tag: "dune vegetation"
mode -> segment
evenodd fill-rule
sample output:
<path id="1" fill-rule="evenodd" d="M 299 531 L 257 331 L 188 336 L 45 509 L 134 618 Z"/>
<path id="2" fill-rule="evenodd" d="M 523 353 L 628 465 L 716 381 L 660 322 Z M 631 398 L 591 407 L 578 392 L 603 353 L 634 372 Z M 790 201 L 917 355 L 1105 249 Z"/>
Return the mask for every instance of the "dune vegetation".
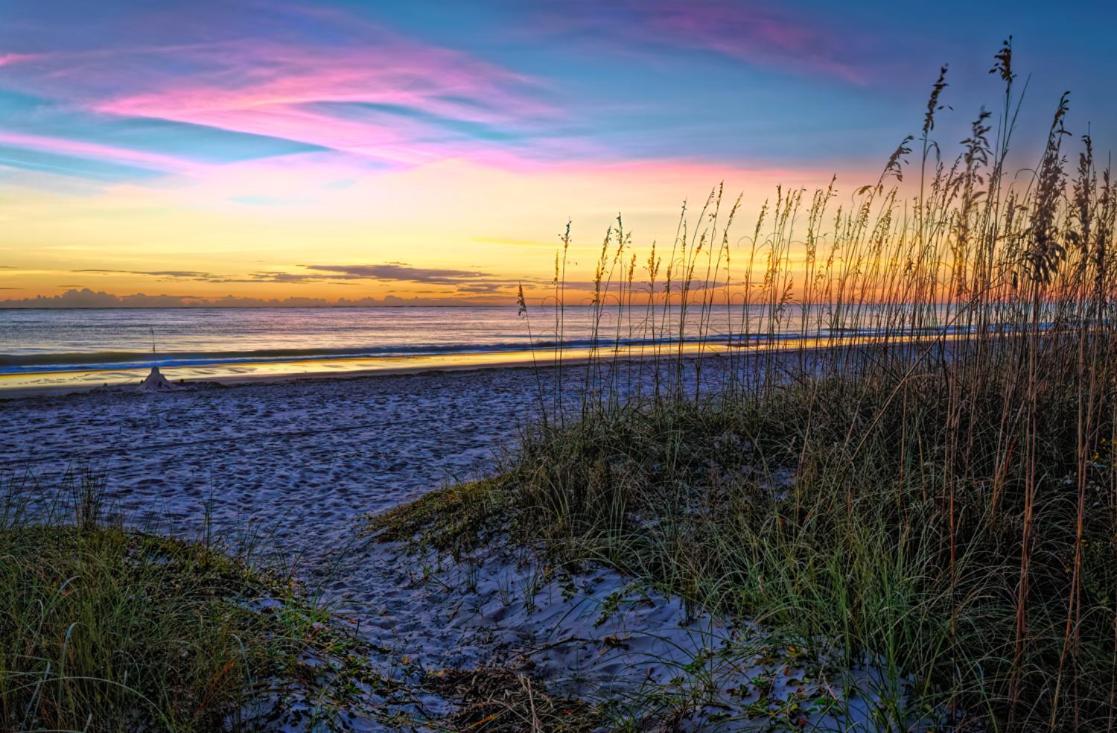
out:
<path id="1" fill-rule="evenodd" d="M 685 211 L 672 247 L 637 248 L 620 218 L 605 238 L 596 270 L 592 306 L 600 325 L 591 362 L 563 364 L 561 340 L 569 228 L 556 260 L 554 313 L 541 315 L 521 302 L 526 317 L 554 323 L 559 345 L 538 348 L 538 366 L 566 372 L 568 379 L 539 379 L 544 419 L 525 430 L 522 446 L 491 480 L 447 489 L 373 520 L 389 539 L 414 536 L 449 551 L 480 542 L 498 532 L 558 560 L 604 562 L 727 617 L 753 620 L 810 646 L 837 649 L 848 666 L 875 664 L 894 688 L 875 713 L 880 726 L 899 730 L 919 720 L 950 729 L 1112 730 L 1117 724 L 1117 336 L 1115 328 L 1117 192 L 1088 135 L 1070 133 L 1068 96 L 1059 99 L 1037 162 L 1021 170 L 1010 151 L 1025 86 L 1017 76 L 1010 42 L 1004 44 L 990 71 L 1004 89 L 998 112 L 979 111 L 955 155 L 934 138 L 948 86 L 945 67 L 934 84 L 918 134 L 902 141 L 876 181 L 841 197 L 835 183 L 814 192 L 779 190 L 744 237 L 733 233 L 739 207 L 716 188 L 698 213 Z M 563 388 L 573 373 L 581 387 L 572 407 Z M 619 345 L 633 338 L 645 342 L 639 357 Z"/>
<path id="2" fill-rule="evenodd" d="M 286 725 L 309 729 L 339 725 L 378 680 L 370 673 L 364 646 L 321 608 L 307 601 L 289 577 L 250 568 L 243 558 L 226 555 L 217 543 L 176 540 L 124 529 L 105 520 L 100 480 L 88 475 L 76 478 L 48 512 L 27 507 L 28 486 L 10 486 L 0 498 L 0 730 L 170 731 L 257 730 Z"/>

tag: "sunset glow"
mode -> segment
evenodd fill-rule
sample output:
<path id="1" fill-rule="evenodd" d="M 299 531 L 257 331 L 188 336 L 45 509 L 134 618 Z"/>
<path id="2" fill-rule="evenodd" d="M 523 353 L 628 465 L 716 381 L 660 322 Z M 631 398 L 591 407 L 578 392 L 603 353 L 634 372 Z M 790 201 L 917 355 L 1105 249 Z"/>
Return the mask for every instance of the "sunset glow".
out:
<path id="1" fill-rule="evenodd" d="M 549 280 L 558 233 L 570 218 L 575 236 L 573 267 L 584 274 L 609 222 L 622 211 L 639 244 L 670 241 L 683 200 L 700 200 L 721 181 L 752 216 L 776 186 L 814 188 L 836 173 L 843 195 L 874 178 L 896 143 L 918 123 L 923 99 L 914 89 L 931 82 L 940 62 L 952 61 L 958 114 L 943 122 L 942 138 L 958 138 L 989 88 L 986 56 L 970 49 L 995 47 L 1000 38 L 934 34 L 934 16 L 914 36 L 888 5 L 841 10 L 830 4 L 799 2 L 776 9 L 713 0 L 680 8 L 668 3 L 538 4 L 492 2 L 473 9 L 402 3 L 263 4 L 0 3 L 0 299 L 55 304 L 186 304 L 212 299 L 445 303 L 509 303 L 520 281 L 533 293 Z M 1013 27 L 1019 52 L 1033 70 L 1025 126 L 1041 124 L 1060 89 L 1055 78 L 1072 78 L 1084 86 L 1073 116 L 1100 141 L 1111 141 L 1114 105 L 1107 25 L 1068 46 L 1056 19 L 1050 27 L 1036 14 Z"/>

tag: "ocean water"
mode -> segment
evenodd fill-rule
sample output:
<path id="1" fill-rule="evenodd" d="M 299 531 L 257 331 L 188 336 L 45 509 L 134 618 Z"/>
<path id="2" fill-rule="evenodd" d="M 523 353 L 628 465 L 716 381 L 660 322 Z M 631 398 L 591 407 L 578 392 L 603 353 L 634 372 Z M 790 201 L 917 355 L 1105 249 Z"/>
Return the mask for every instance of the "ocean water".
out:
<path id="1" fill-rule="evenodd" d="M 63 369 L 76 367 L 109 368 L 148 367 L 153 361 L 165 367 L 175 366 L 356 356 L 399 356 L 424 353 L 450 353 L 467 350 L 515 350 L 528 346 L 527 329 L 513 308 L 168 308 L 164 309 L 0 310 L 0 369 L 5 371 Z"/>
<path id="2" fill-rule="evenodd" d="M 553 354 L 557 340 L 554 310 L 542 309 L 521 317 L 515 306 L 500 307 L 233 308 L 101 309 L 0 309 L 0 388 L 123 383 L 139 379 L 155 364 L 171 379 L 228 378 L 414 368 L 527 363 Z M 648 328 L 648 314 L 637 306 L 617 323 L 616 309 L 607 308 L 598 327 L 597 342 L 607 347 L 641 348 L 652 340 L 694 342 L 701 330 L 714 347 L 740 341 L 744 316 L 739 308 L 717 307 L 703 321 L 699 309 L 691 309 L 680 339 L 677 312 L 654 312 L 654 332 Z M 594 343 L 594 317 L 589 307 L 567 307 L 560 330 L 564 354 L 577 357 Z M 803 335 L 798 315 L 785 317 L 779 332 L 765 334 L 766 339 L 797 338 Z M 751 333 L 755 335 L 764 313 L 759 309 L 749 315 Z M 815 327 L 811 335 L 820 336 L 830 329 Z"/>
<path id="3" fill-rule="evenodd" d="M 0 388 L 126 382 L 142 377 L 154 364 L 170 378 L 231 377 L 475 364 L 530 362 L 533 349 L 553 349 L 555 338 L 554 314 L 547 310 L 521 318 L 515 306 L 498 307 L 234 308 L 100 309 L 0 309 Z M 564 347 L 576 350 L 592 343 L 592 316 L 589 308 L 566 308 L 562 330 Z M 604 319 L 600 339 L 609 341 L 617 335 L 611 310 Z M 636 325 L 626 324 L 624 338 L 634 338 Z"/>

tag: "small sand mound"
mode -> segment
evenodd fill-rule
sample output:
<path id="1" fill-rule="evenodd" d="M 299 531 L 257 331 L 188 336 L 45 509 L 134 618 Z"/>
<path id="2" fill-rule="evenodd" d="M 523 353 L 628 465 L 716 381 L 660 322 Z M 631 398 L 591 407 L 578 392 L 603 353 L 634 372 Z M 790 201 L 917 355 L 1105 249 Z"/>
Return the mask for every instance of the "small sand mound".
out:
<path id="1" fill-rule="evenodd" d="M 179 388 L 164 377 L 157 366 L 153 366 L 148 376 L 141 382 L 140 387 L 141 391 L 150 392 L 155 392 L 172 391 Z"/>

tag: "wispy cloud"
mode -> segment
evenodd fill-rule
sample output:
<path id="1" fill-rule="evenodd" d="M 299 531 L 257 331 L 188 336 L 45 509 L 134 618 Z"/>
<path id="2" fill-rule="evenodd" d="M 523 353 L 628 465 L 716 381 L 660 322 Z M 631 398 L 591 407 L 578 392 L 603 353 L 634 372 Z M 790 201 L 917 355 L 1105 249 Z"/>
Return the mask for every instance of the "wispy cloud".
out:
<path id="1" fill-rule="evenodd" d="M 463 303 L 463 296 L 439 296 L 401 297 L 389 294 L 379 298 L 373 297 L 331 300 L 320 298 L 294 297 L 276 299 L 235 296 L 210 297 L 168 294 L 148 294 L 140 293 L 121 295 L 84 288 L 76 288 L 57 295 L 15 299 L 0 299 L 0 308 L 32 308 L 183 307 L 304 307 L 357 306 L 361 307 L 419 305 L 459 305 Z"/>
<path id="2" fill-rule="evenodd" d="M 12 64 L 23 63 L 34 60 L 39 57 L 37 54 L 2 53 L 0 54 L 0 67 Z"/>
<path id="3" fill-rule="evenodd" d="M 447 285 L 458 285 L 492 278 L 487 273 L 467 270 L 432 268 L 419 268 L 400 263 L 390 263 L 377 265 L 307 265 L 303 267 L 314 273 L 329 273 L 334 277 L 353 279 L 364 279 Z"/>
<path id="4" fill-rule="evenodd" d="M 220 281 L 220 276 L 208 272 L 185 270 L 162 270 L 144 271 L 109 269 L 75 269 L 70 272 L 88 274 L 121 274 L 153 277 L 170 280 L 183 279 L 197 281 Z"/>
<path id="5" fill-rule="evenodd" d="M 488 155 L 507 155 L 507 147 L 539 133 L 542 121 L 554 119 L 559 112 L 545 100 L 545 88 L 535 79 L 460 51 L 416 40 L 356 15 L 338 10 L 268 9 L 267 17 L 235 10 L 199 26 L 194 7 L 167 7 L 147 19 L 152 35 L 139 44 L 129 23 L 109 23 L 98 29 L 97 45 L 83 45 L 81 37 L 46 53 L 7 53 L 0 57 L 0 86 L 46 97 L 69 109 L 100 117 L 100 134 L 117 121 L 170 123 L 252 136 L 241 140 L 195 140 L 191 151 L 176 150 L 164 130 L 151 128 L 132 135 L 121 145 L 92 140 L 87 120 L 74 119 L 50 136 L 9 136 L 9 143 L 41 150 L 155 167 L 179 173 L 210 147 L 229 160 L 254 154 L 285 154 L 299 150 L 252 150 L 262 140 L 281 140 L 296 145 L 339 151 L 377 165 L 407 166 L 447 157 L 483 159 Z M 521 154 L 536 149 L 524 144 Z"/>
<path id="6" fill-rule="evenodd" d="M 513 288 L 522 281 L 515 279 L 501 278 L 486 272 L 471 270 L 415 267 L 404 263 L 395 262 L 382 264 L 322 264 L 302 265 L 300 271 L 274 271 L 253 273 L 250 277 L 258 282 L 270 282 L 291 284 L 348 281 L 364 281 L 426 285 L 450 287 L 463 294 L 494 294 Z M 536 282 L 530 279 L 524 282 Z"/>
<path id="7" fill-rule="evenodd" d="M 117 163 L 157 171 L 185 173 L 198 168 L 187 160 L 179 157 L 70 139 L 18 133 L 0 132 L 0 146 L 8 146 L 79 158 L 104 159 Z"/>
<path id="8" fill-rule="evenodd" d="M 485 272 L 472 270 L 414 267 L 405 263 L 393 262 L 382 264 L 336 264 L 302 265 L 298 271 L 275 270 L 254 272 L 244 276 L 224 275 L 212 272 L 189 270 L 136 270 L 90 268 L 70 270 L 74 273 L 97 275 L 127 275 L 153 278 L 164 281 L 185 281 L 221 284 L 240 283 L 279 283 L 293 285 L 325 282 L 339 284 L 361 281 L 433 285 L 451 287 L 462 293 L 491 294 L 517 285 L 520 281 L 497 277 Z"/>
<path id="9" fill-rule="evenodd" d="M 669 0 L 619 0 L 609 3 L 575 1 L 543 10 L 549 27 L 583 41 L 596 39 L 629 54 L 643 47 L 650 50 L 670 48 L 709 52 L 747 63 L 782 70 L 814 73 L 858 84 L 866 82 L 866 71 L 853 60 L 850 49 L 855 46 L 848 32 L 838 32 L 814 19 L 802 8 L 793 11 L 792 6 L 744 0 L 692 0 L 688 2 Z"/>

